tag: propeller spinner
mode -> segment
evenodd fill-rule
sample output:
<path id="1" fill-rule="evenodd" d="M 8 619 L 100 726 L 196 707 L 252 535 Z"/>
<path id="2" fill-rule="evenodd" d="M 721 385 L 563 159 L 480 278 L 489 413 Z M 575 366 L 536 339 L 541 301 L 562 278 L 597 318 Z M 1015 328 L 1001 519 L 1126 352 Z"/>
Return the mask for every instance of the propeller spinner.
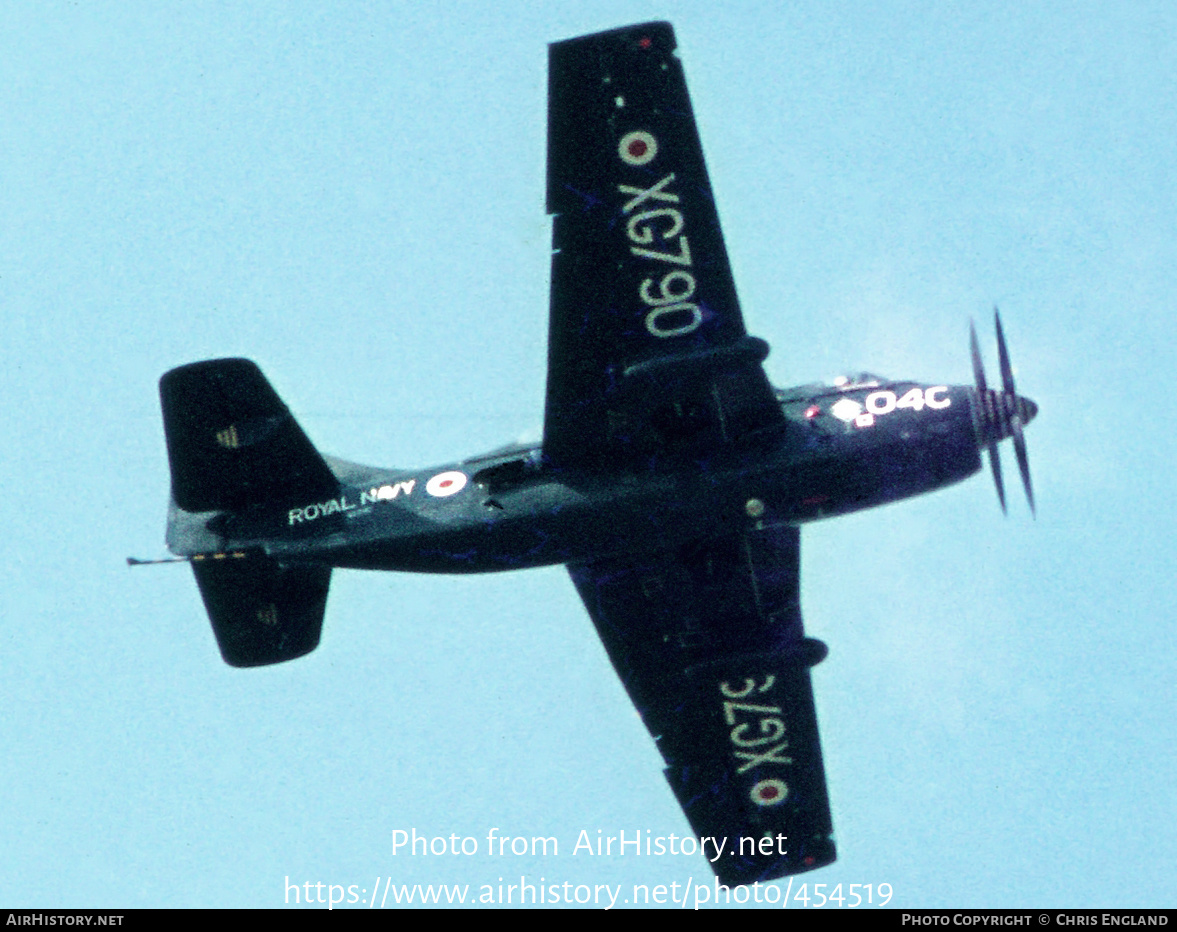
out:
<path id="1" fill-rule="evenodd" d="M 1032 513 L 1036 512 L 1023 429 L 1037 414 L 1039 407 L 1030 399 L 1017 395 L 1015 382 L 999 314 L 995 308 L 995 320 L 1002 385 L 1001 391 L 988 389 L 974 325 L 970 321 L 970 347 L 979 408 L 979 441 L 987 450 L 1000 504 L 1005 513 L 1006 505 L 998 446 L 999 441 L 1012 437 L 1023 485 Z"/>

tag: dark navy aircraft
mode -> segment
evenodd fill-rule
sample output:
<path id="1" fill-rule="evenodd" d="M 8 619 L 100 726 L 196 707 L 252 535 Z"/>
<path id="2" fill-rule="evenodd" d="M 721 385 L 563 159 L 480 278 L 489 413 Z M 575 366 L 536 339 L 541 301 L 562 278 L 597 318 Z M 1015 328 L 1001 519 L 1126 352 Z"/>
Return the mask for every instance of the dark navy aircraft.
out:
<path id="1" fill-rule="evenodd" d="M 730 884 L 767 880 L 829 864 L 836 857 L 809 668 L 825 657 L 826 645 L 804 635 L 800 610 L 799 525 L 939 489 L 976 473 L 987 449 L 1004 508 L 997 443 L 1012 437 L 1027 496 L 1032 494 L 1023 430 L 1036 413 L 1035 403 L 1017 395 L 999 320 L 997 326 L 1002 389 L 988 389 L 973 333 L 974 386 L 897 381 L 864 373 L 825 384 L 776 391 L 761 368 L 769 346 L 745 331 L 672 28 L 652 22 L 551 45 L 547 209 L 554 216 L 548 375 L 543 442 L 539 447 L 511 446 L 457 463 L 407 471 L 364 466 L 320 455 L 254 363 L 239 358 L 198 362 L 165 373 L 160 388 L 172 478 L 167 547 L 192 566 L 223 657 L 234 666 L 270 664 L 302 656 L 317 646 L 333 567 L 468 574 L 565 563 L 622 681 L 667 764 L 665 775 L 721 881 Z"/>

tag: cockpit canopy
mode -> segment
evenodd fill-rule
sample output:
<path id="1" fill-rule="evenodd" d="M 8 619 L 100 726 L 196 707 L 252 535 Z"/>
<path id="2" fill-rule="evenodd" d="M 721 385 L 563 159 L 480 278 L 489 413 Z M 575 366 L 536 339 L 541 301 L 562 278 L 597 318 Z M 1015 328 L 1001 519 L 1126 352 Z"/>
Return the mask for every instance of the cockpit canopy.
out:
<path id="1" fill-rule="evenodd" d="M 892 384 L 893 380 L 867 372 L 839 376 L 831 383 L 811 383 L 783 390 L 776 389 L 776 397 L 781 403 L 799 401 L 821 396 L 828 396 L 855 389 L 874 387 Z"/>
<path id="2" fill-rule="evenodd" d="M 866 387 L 874 387 L 889 383 L 891 380 L 884 377 L 867 372 L 860 372 L 853 374 L 841 375 L 833 380 L 833 387 L 840 391 Z"/>

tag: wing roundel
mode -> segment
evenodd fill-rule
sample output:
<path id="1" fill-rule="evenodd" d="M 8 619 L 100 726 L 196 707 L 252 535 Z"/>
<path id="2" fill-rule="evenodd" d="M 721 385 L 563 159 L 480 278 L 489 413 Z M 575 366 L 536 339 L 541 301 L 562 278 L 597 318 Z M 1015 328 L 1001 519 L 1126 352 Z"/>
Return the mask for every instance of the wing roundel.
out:
<path id="1" fill-rule="evenodd" d="M 658 456 L 725 442 L 775 422 L 780 416 L 761 366 L 768 345 L 746 335 L 672 28 L 666 23 L 650 23 L 557 43 L 550 47 L 548 209 L 554 218 L 549 369 L 544 451 L 552 465 L 631 469 Z"/>
<path id="2" fill-rule="evenodd" d="M 799 531 L 783 524 L 693 543 L 673 551 L 622 556 L 569 567 L 617 672 L 667 763 L 666 776 L 696 835 L 702 840 L 718 878 L 729 885 L 763 881 L 828 865 L 836 856 L 809 668 L 826 656 L 823 643 L 804 637 L 799 606 Z"/>

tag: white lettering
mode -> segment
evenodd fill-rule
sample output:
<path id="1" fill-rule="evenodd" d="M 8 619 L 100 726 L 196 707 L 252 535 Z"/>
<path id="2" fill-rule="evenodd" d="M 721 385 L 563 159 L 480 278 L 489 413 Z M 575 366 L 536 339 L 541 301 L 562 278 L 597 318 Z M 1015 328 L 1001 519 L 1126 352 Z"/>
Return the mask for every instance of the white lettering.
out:
<path id="1" fill-rule="evenodd" d="M 730 736 L 732 743 L 739 747 L 750 748 L 759 747 L 777 741 L 784 735 L 785 726 L 782 720 L 775 718 L 761 718 L 759 724 L 760 733 L 767 736 L 754 739 L 744 738 L 744 732 L 751 727 L 749 723 L 743 723 L 732 729 Z M 774 729 L 771 735 L 768 734 L 770 728 Z"/>
<path id="2" fill-rule="evenodd" d="M 787 756 L 781 757 L 775 756 L 788 747 L 787 741 L 782 743 L 759 755 L 754 753 L 739 751 L 733 752 L 737 758 L 748 762 L 738 768 L 737 773 L 743 773 L 763 763 L 771 762 L 789 765 L 793 764 L 793 759 Z"/>
<path id="3" fill-rule="evenodd" d="M 696 288 L 696 282 L 694 278 L 689 272 L 674 270 L 664 275 L 658 284 L 658 295 L 651 293 L 651 287 L 654 281 L 652 277 L 644 279 L 639 288 L 639 295 L 646 304 L 656 307 L 684 302 L 692 296 Z"/>
<path id="4" fill-rule="evenodd" d="M 631 252 L 636 255 L 673 263 L 689 267 L 692 261 L 687 237 L 684 235 L 679 237 L 679 254 L 650 250 L 636 246 L 631 246 Z"/>
<path id="5" fill-rule="evenodd" d="M 655 277 L 648 277 L 639 285 L 639 295 L 644 303 L 652 308 L 645 316 L 645 326 L 651 336 L 662 339 L 686 335 L 695 331 L 702 324 L 703 314 L 697 304 L 687 301 L 696 291 L 695 277 L 687 271 L 674 270 L 665 274 L 655 287 Z M 632 244 L 630 250 L 633 255 L 689 268 L 693 264 L 688 237 L 682 233 L 686 222 L 682 213 L 675 208 L 655 207 L 633 215 L 627 223 L 627 235 Z M 680 196 L 665 189 L 676 177 L 671 172 L 647 190 L 624 184 L 617 187 L 621 193 L 633 196 L 622 208 L 624 214 L 630 214 L 648 201 L 679 204 Z M 645 141 L 632 132 L 625 139 L 633 138 L 630 149 L 621 149 L 622 158 L 631 164 L 637 164 L 629 157 L 639 151 L 645 157 Z M 655 245 L 657 241 L 664 245 L 662 249 L 647 248 Z"/>
<path id="6" fill-rule="evenodd" d="M 917 412 L 922 410 L 924 406 L 924 398 L 922 390 L 917 387 L 907 392 L 897 403 L 896 408 L 909 408 Z"/>
<path id="7" fill-rule="evenodd" d="M 635 243 L 641 245 L 648 245 L 653 242 L 656 231 L 651 221 L 658 217 L 667 217 L 670 221 L 669 227 L 656 235 L 666 242 L 678 236 L 684 225 L 684 218 L 678 210 L 671 208 L 659 208 L 637 214 L 630 218 L 627 225 L 627 232 L 630 239 Z"/>
<path id="8" fill-rule="evenodd" d="M 661 338 L 666 338 L 688 334 L 698 328 L 702 322 L 702 313 L 696 304 L 686 302 L 668 306 L 655 308 L 648 312 L 645 319 L 646 328 L 652 335 Z M 676 327 L 665 327 L 660 321 L 663 315 L 685 311 L 690 314 L 690 318 Z"/>
<path id="9" fill-rule="evenodd" d="M 744 698 L 750 694 L 754 688 L 759 692 L 763 693 L 772 687 L 775 682 L 775 675 L 768 675 L 761 686 L 756 687 L 753 678 L 745 678 L 742 691 L 738 692 L 733 692 L 726 681 L 720 684 L 720 690 L 721 694 L 727 697 L 735 699 Z"/>
<path id="10" fill-rule="evenodd" d="M 594 853 L 591 842 L 588 836 L 587 830 L 582 829 L 578 837 L 576 845 L 574 847 L 572 854 L 575 855 L 579 853 L 582 847 L 585 848 L 590 855 Z"/>
<path id="11" fill-rule="evenodd" d="M 927 406 L 936 409 L 940 409 L 947 408 L 952 403 L 950 398 L 937 399 L 934 396 L 938 394 L 945 394 L 948 390 L 947 386 L 942 385 L 930 388 L 925 391 L 924 399 Z"/>
<path id="12" fill-rule="evenodd" d="M 388 483 L 361 493 L 361 504 L 370 503 L 395 499 L 401 494 L 410 495 L 415 487 L 415 478 L 394 483 Z"/>
<path id="13" fill-rule="evenodd" d="M 949 387 L 942 385 L 932 387 L 925 390 L 919 387 L 914 387 L 903 394 L 902 398 L 898 398 L 894 392 L 887 390 L 874 391 L 865 397 L 866 414 L 880 416 L 889 414 L 899 409 L 906 409 L 919 412 L 926 406 L 937 410 L 949 407 L 952 400 L 948 397 L 936 397 L 947 393 Z M 860 423 L 857 426 L 869 426 L 870 422 Z"/>
<path id="14" fill-rule="evenodd" d="M 637 195 L 623 206 L 623 213 L 628 214 L 649 199 L 671 203 L 679 203 L 678 195 L 662 191 L 663 188 L 676 178 L 672 172 L 647 190 L 627 185 L 618 185 L 619 193 Z"/>
<path id="15" fill-rule="evenodd" d="M 736 721 L 735 711 L 780 713 L 781 709 L 777 706 L 768 706 L 742 703 L 724 702 L 725 721 L 729 725 L 734 725 Z"/>
<path id="16" fill-rule="evenodd" d="M 884 415 L 894 410 L 896 406 L 897 402 L 896 396 L 892 391 L 875 391 L 865 397 L 865 405 L 869 413 L 877 415 Z"/>
<path id="17" fill-rule="evenodd" d="M 348 502 L 346 496 L 342 496 L 338 499 L 332 499 L 322 503 L 313 503 L 302 508 L 288 510 L 288 526 L 298 523 L 309 522 L 321 517 L 353 510 L 358 506 Z M 361 493 L 361 504 L 365 503 L 365 497 L 369 493 Z"/>

